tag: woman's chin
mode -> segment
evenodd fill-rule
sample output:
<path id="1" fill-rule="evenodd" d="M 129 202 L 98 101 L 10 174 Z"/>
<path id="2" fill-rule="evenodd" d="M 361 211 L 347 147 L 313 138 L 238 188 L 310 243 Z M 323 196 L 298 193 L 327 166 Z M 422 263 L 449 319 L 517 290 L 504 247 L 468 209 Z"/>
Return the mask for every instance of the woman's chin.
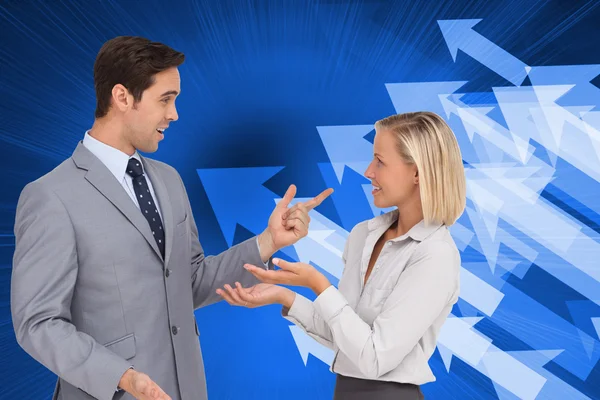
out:
<path id="1" fill-rule="evenodd" d="M 378 208 L 383 209 L 389 207 L 384 200 L 379 197 L 374 197 L 374 205 Z"/>

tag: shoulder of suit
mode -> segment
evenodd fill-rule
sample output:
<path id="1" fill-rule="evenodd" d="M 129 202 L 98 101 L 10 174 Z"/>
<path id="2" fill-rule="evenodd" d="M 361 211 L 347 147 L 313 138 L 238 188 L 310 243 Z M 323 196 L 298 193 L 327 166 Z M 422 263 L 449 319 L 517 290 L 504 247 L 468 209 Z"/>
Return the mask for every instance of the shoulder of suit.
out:
<path id="1" fill-rule="evenodd" d="M 61 186 L 65 185 L 68 181 L 61 180 L 58 173 L 56 172 L 60 165 L 59 166 L 42 176 L 26 184 L 21 191 L 20 199 L 28 198 L 47 199 L 56 196 L 57 190 L 60 190 Z"/>
<path id="2" fill-rule="evenodd" d="M 42 190 L 45 188 L 49 189 L 50 188 L 56 189 L 62 186 L 68 186 L 70 183 L 69 178 L 75 174 L 77 170 L 73 162 L 72 158 L 68 158 L 51 170 L 35 180 L 28 183 L 25 188 L 29 187 L 31 189 Z"/>
<path id="3" fill-rule="evenodd" d="M 179 177 L 179 174 L 175 168 L 168 164 L 164 162 L 149 158 L 145 157 L 144 160 L 150 165 L 157 169 L 163 173 L 171 174 L 175 174 Z"/>
<path id="4" fill-rule="evenodd" d="M 173 167 L 166 163 L 152 158 L 144 157 L 144 161 L 155 168 L 157 168 L 161 170 L 175 170 Z"/>
<path id="5" fill-rule="evenodd" d="M 144 160 L 151 166 L 159 171 L 163 177 L 169 177 L 172 179 L 181 179 L 178 171 L 173 167 L 167 163 L 150 158 L 145 157 Z"/>

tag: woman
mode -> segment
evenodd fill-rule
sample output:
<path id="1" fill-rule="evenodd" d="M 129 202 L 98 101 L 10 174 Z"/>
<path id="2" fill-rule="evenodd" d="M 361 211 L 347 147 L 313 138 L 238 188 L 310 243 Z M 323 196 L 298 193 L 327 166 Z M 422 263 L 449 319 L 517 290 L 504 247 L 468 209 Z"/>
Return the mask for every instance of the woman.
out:
<path id="1" fill-rule="evenodd" d="M 268 271 L 249 265 L 244 266 L 263 283 L 244 289 L 237 282 L 235 289 L 228 285 L 217 291 L 229 304 L 253 307 L 277 303 L 283 304 L 283 316 L 335 351 L 332 370 L 337 376 L 334 399 L 362 400 L 367 399 L 423 399 L 419 385 L 436 380 L 427 362 L 435 349 L 438 334 L 459 295 L 460 254 L 447 228 L 461 216 L 465 206 L 465 178 L 461 155 L 455 136 L 443 119 L 431 112 L 418 112 L 391 116 L 377 122 L 374 144 L 374 158 L 364 175 L 372 181 L 375 206 L 382 208 L 397 206 L 393 211 L 355 225 L 348 237 L 343 254 L 344 270 L 337 289 L 318 270 L 307 264 L 273 260 L 281 269 Z M 272 284 L 284 284 L 311 288 L 317 296 L 313 302 L 287 288 Z M 298 218 L 301 203 L 284 213 L 286 223 Z"/>

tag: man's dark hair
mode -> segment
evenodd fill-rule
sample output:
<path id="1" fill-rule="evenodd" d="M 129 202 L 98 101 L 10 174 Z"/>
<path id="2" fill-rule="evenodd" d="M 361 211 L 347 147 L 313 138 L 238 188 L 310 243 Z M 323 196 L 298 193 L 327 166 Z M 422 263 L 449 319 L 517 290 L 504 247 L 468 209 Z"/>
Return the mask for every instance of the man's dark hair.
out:
<path id="1" fill-rule="evenodd" d="M 95 117 L 100 118 L 106 115 L 110 107 L 113 87 L 117 84 L 121 84 L 126 87 L 133 96 L 135 104 L 141 100 L 142 93 L 154 83 L 154 75 L 169 68 L 177 67 L 183 63 L 185 57 L 183 53 L 177 51 L 168 46 L 158 42 L 153 42 L 146 38 L 129 36 L 120 36 L 106 42 L 99 51 L 94 66 L 94 80 L 97 102 Z"/>

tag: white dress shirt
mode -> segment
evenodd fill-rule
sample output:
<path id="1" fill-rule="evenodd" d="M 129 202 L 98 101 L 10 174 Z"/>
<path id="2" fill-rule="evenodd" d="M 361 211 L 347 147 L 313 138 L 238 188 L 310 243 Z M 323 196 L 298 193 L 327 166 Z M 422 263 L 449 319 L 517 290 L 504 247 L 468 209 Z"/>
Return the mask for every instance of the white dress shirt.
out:
<path id="1" fill-rule="evenodd" d="M 144 168 L 139 154 L 137 151 L 131 156 L 90 136 L 87 130 L 83 140 L 83 145 L 103 163 L 115 177 L 130 197 L 138 209 L 140 209 L 139 203 L 135 194 L 133 183 L 133 178 L 125 172 L 130 158 L 136 158 Z M 162 221 L 162 216 L 160 207 L 150 179 L 144 170 L 147 183 L 151 194 Z"/>
<path id="2" fill-rule="evenodd" d="M 356 225 L 348 237 L 343 254 L 345 267 L 337 288 L 330 286 L 316 298 L 314 302 L 298 294 L 289 310 L 283 309 L 283 316 L 300 327 L 312 337 L 335 351 L 335 357 L 330 371 L 349 377 L 406 383 L 419 385 L 436 380 L 427 362 L 435 349 L 439 332 L 459 295 L 460 254 L 446 226 L 425 226 L 423 220 L 406 233 L 385 243 L 365 286 L 364 280 L 373 249 L 377 241 L 398 218 L 398 209 Z"/>

